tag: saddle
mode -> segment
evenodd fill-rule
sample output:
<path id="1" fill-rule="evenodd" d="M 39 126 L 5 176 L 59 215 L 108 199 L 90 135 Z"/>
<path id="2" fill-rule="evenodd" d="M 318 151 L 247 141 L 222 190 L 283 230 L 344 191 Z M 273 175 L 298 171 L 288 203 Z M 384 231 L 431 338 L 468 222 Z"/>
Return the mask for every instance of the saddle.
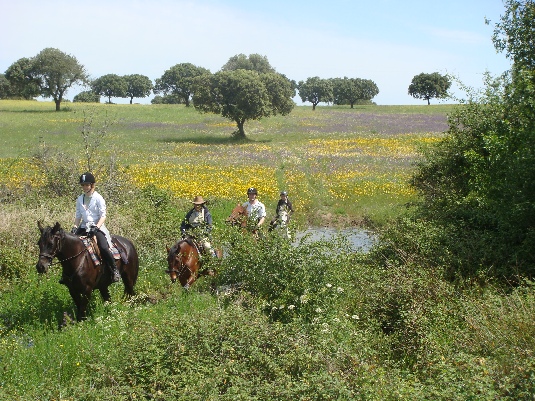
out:
<path id="1" fill-rule="evenodd" d="M 187 235 L 183 237 L 183 240 L 187 242 L 190 246 L 192 246 L 196 248 L 199 255 L 203 254 L 205 250 L 204 247 L 200 241 L 194 236 L 190 234 L 187 234 Z"/>
<path id="2" fill-rule="evenodd" d="M 91 238 L 82 236 L 80 238 L 88 251 L 95 266 L 99 266 L 102 262 L 102 258 L 100 252 L 97 242 L 96 237 Z M 112 238 L 112 245 L 114 245 L 109 248 L 115 260 L 122 260 L 123 264 L 128 264 L 128 258 L 126 250 L 122 244 L 118 241 Z"/>

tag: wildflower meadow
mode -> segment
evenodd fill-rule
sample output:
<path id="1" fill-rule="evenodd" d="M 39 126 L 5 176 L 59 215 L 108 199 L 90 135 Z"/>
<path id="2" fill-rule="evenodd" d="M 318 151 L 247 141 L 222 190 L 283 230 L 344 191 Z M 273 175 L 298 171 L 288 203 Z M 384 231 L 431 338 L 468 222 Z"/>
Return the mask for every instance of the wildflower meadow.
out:
<path id="1" fill-rule="evenodd" d="M 319 241 L 305 235 L 297 242 L 294 234 L 323 226 L 333 229 L 357 228 L 381 233 L 394 220 L 402 218 L 407 205 L 418 199 L 409 182 L 421 150 L 441 140 L 453 105 L 407 106 L 298 107 L 289 115 L 245 123 L 246 140 L 233 138 L 235 123 L 182 105 L 126 105 L 69 103 L 58 113 L 46 102 L 1 100 L 0 113 L 0 400 L 382 400 L 532 400 L 535 389 L 534 327 L 529 318 L 535 314 L 532 290 L 517 289 L 506 295 L 494 288 L 460 292 L 436 270 L 420 265 L 420 260 L 401 249 L 393 249 L 384 235 L 369 252 L 356 251 L 342 233 Z M 110 286 L 112 301 L 104 303 L 96 291 L 90 300 L 87 321 L 73 321 L 74 305 L 66 287 L 58 282 L 62 270 L 56 260 L 47 274 L 38 275 L 35 266 L 39 255 L 37 221 L 71 229 L 80 173 L 91 170 L 108 205 L 107 225 L 111 232 L 133 240 L 141 262 L 134 297 L 124 297 L 121 282 Z M 202 195 L 214 216 L 213 245 L 224 250 L 222 260 L 206 260 L 218 274 L 200 278 L 186 291 L 167 277 L 167 248 L 180 239 L 180 224 L 195 195 Z M 236 203 L 246 201 L 248 187 L 256 187 L 271 219 L 281 190 L 287 190 L 295 210 L 290 223 L 291 241 L 263 228 L 259 239 L 224 223 Z M 410 246 L 412 234 L 400 230 L 397 234 Z"/>

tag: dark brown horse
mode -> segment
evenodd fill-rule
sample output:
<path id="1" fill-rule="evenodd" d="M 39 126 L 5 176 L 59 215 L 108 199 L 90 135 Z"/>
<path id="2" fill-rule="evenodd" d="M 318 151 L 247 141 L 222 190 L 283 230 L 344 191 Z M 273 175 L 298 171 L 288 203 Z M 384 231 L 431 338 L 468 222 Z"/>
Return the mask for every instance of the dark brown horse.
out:
<path id="1" fill-rule="evenodd" d="M 167 272 L 173 284 L 178 279 L 181 285 L 187 289 L 195 282 L 198 277 L 207 275 L 211 276 L 215 276 L 215 271 L 211 269 L 206 269 L 200 270 L 203 264 L 200 249 L 196 242 L 191 237 L 187 237 L 174 244 L 171 248 L 167 247 L 168 257 L 167 256 L 168 266 Z M 221 257 L 221 250 L 216 250 L 219 258 Z"/>
<path id="2" fill-rule="evenodd" d="M 43 227 L 39 221 L 38 223 L 41 234 L 38 244 L 40 252 L 36 268 L 39 274 L 46 273 L 52 264 L 52 260 L 57 257 L 62 267 L 62 280 L 68 288 L 77 309 L 77 320 L 82 320 L 86 318 L 87 307 L 93 290 L 98 289 L 106 302 L 111 299 L 108 287 L 112 282 L 109 271 L 104 271 L 103 264 L 95 265 L 90 254 L 89 250 L 80 238 L 63 230 L 58 222 L 52 227 Z M 138 274 L 139 264 L 137 251 L 131 241 L 121 236 L 112 236 L 112 242 L 121 252 L 121 259 L 116 261 L 124 286 L 124 293 L 129 296 L 134 295 L 134 287 Z"/>

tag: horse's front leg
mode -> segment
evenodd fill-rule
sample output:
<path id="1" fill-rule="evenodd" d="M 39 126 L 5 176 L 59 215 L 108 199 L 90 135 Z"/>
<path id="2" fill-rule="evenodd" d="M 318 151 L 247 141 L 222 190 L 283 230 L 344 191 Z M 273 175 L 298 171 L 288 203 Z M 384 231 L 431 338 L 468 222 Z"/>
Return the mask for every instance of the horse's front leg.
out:
<path id="1" fill-rule="evenodd" d="M 70 286 L 69 291 L 74 302 L 76 306 L 77 312 L 77 321 L 85 320 L 87 316 L 87 306 L 89 302 L 91 294 L 90 290 L 83 293 Z"/>
<path id="2" fill-rule="evenodd" d="M 196 276 L 195 274 L 191 274 L 188 279 L 186 283 L 183 287 L 186 289 L 190 289 L 189 288 L 196 280 Z"/>

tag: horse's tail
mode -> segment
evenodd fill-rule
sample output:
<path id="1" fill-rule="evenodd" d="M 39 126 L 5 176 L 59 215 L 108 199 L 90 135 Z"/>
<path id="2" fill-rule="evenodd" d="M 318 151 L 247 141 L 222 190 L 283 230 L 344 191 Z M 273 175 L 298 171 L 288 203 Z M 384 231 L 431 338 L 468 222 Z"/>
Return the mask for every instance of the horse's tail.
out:
<path id="1" fill-rule="evenodd" d="M 136 283 L 139 271 L 139 257 L 136 248 L 130 240 L 121 236 L 112 236 L 112 240 L 119 251 L 121 255 L 121 274 L 125 288 L 125 294 L 134 295 L 134 287 Z"/>

